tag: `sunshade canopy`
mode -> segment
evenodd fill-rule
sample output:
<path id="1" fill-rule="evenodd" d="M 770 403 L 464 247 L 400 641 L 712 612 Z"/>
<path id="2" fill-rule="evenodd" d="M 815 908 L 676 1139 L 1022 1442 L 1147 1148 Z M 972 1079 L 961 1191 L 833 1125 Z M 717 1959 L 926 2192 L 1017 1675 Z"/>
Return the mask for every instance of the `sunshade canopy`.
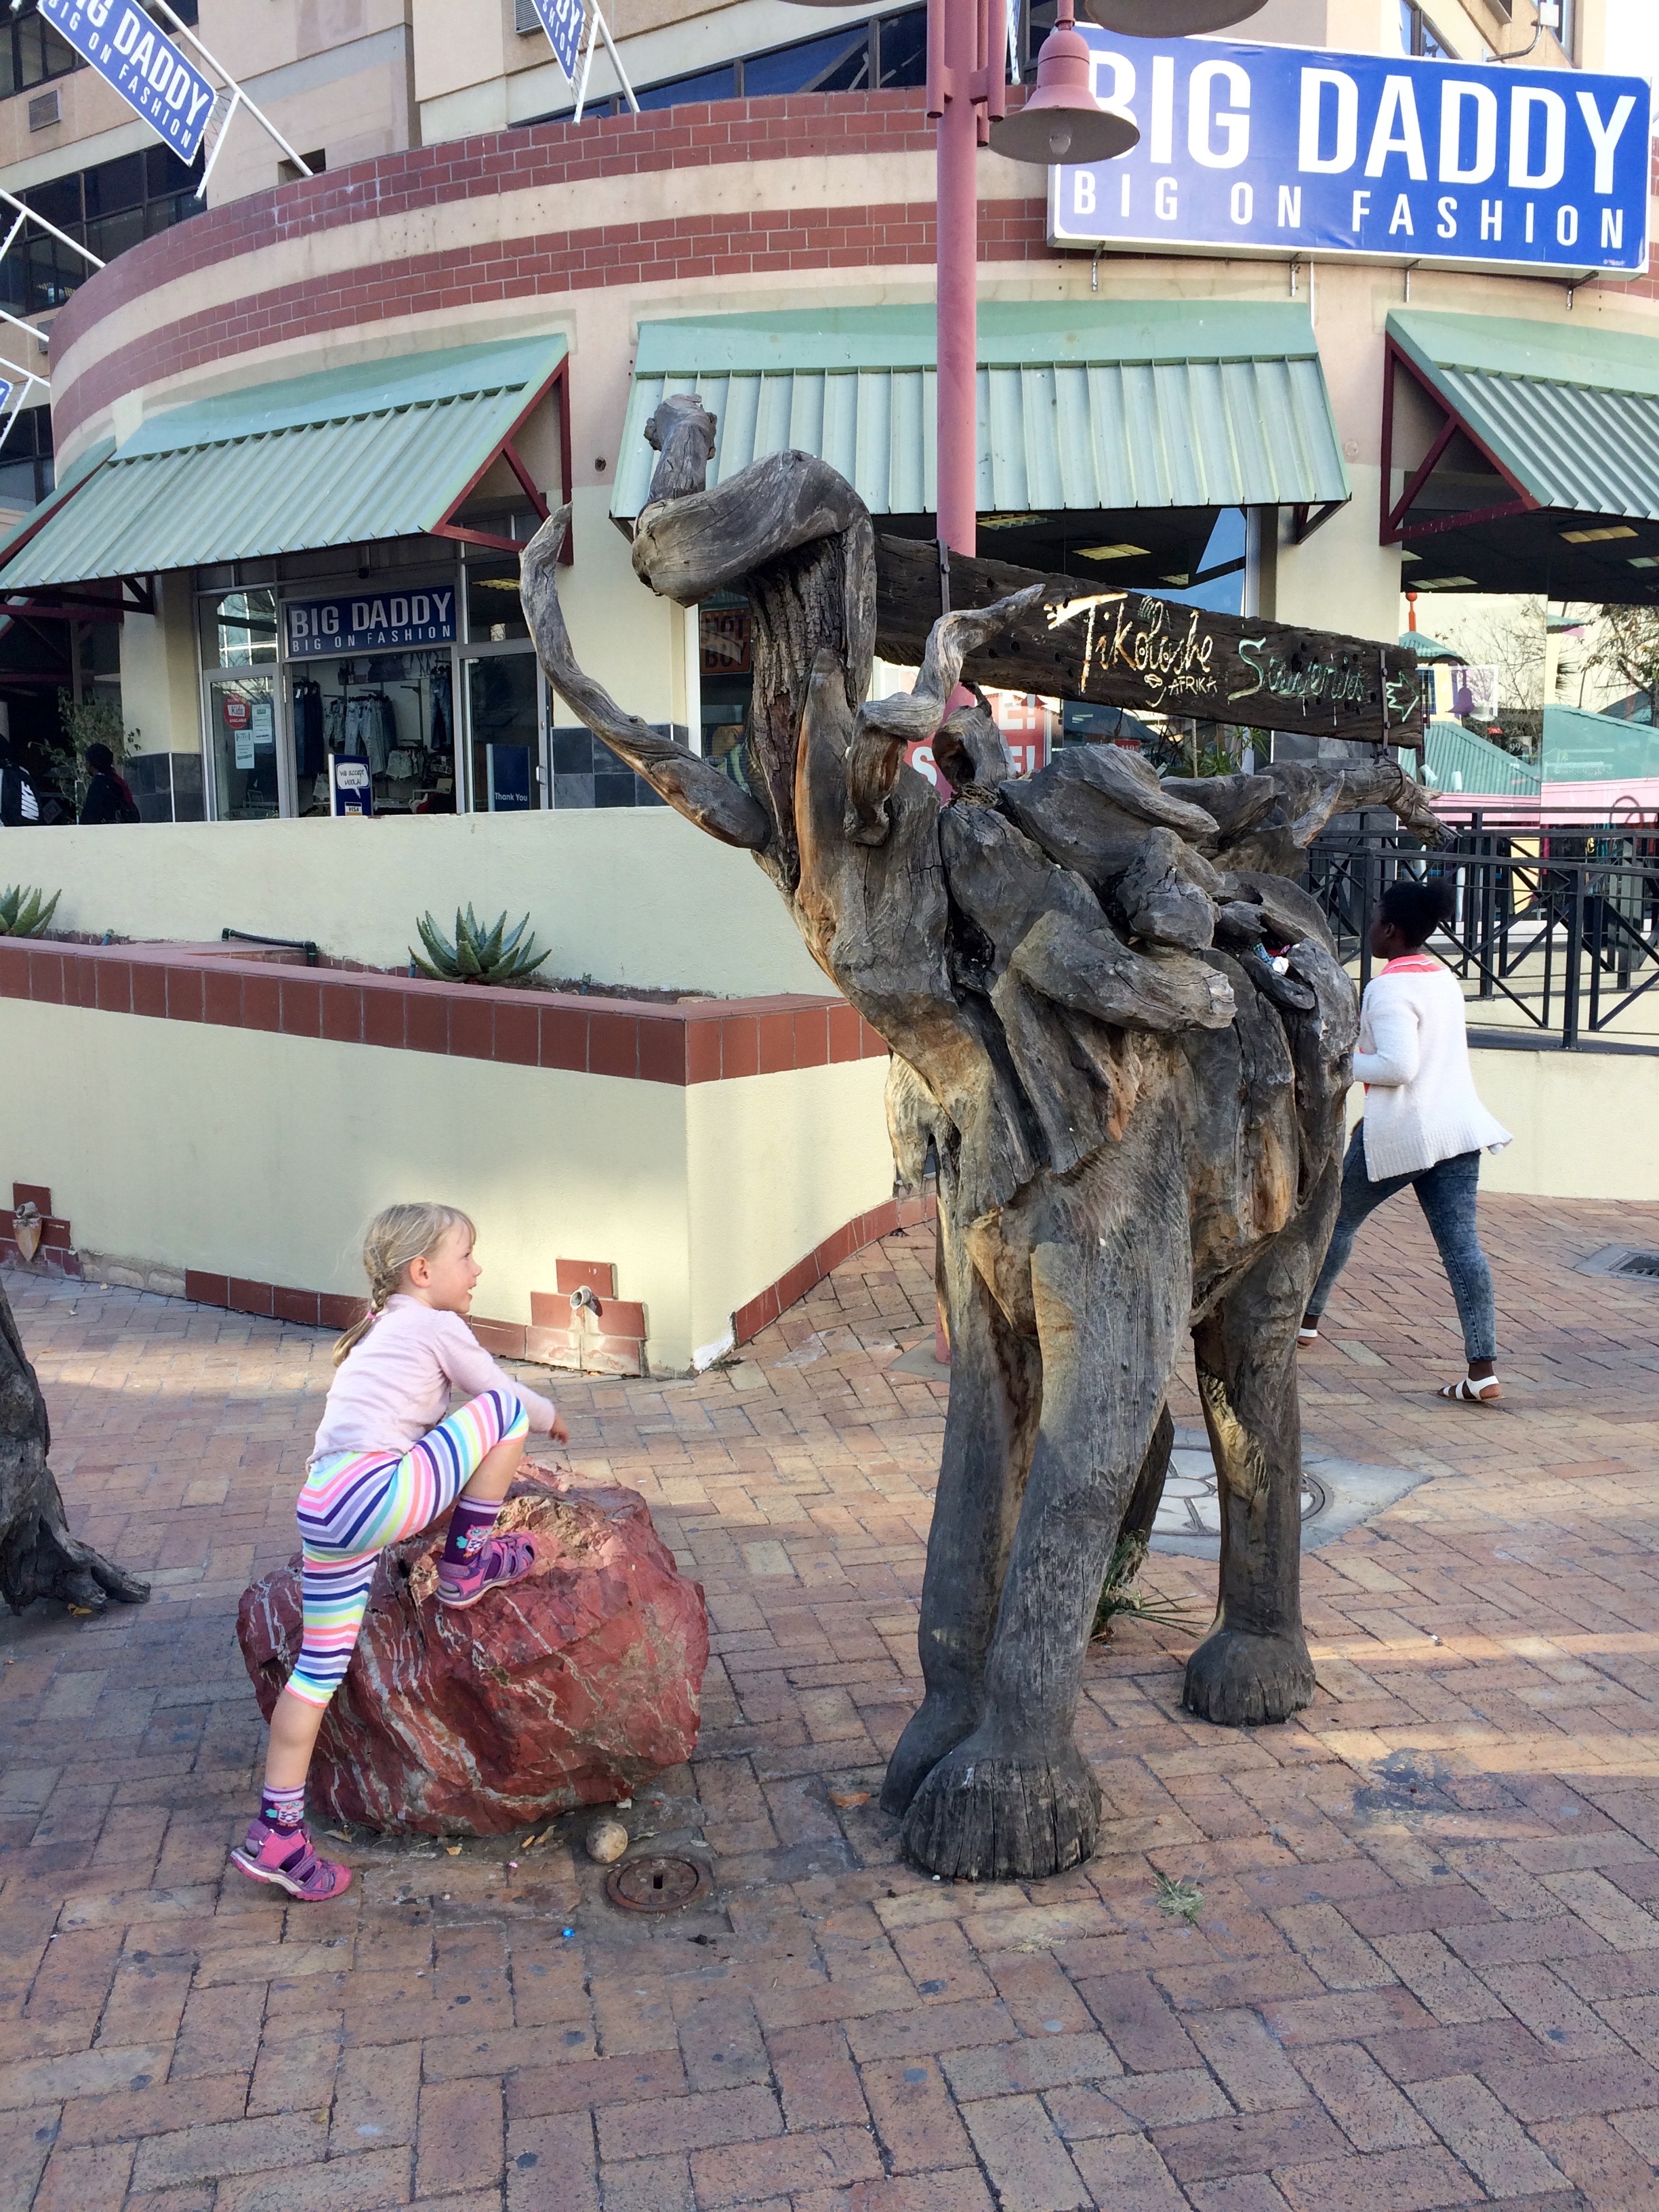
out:
<path id="1" fill-rule="evenodd" d="M 0 592 L 162 571 L 419 534 L 443 526 L 546 392 L 567 350 L 562 338 L 538 338 L 432 353 L 272 383 L 172 410 L 153 417 L 82 478 L 70 497 L 47 502 L 21 526 L 0 578 Z"/>
<path id="2" fill-rule="evenodd" d="M 1411 556 L 1407 580 L 1417 588 L 1540 592 L 1554 599 L 1637 604 L 1659 599 L 1659 355 L 1651 336 L 1607 328 L 1583 318 L 1559 324 L 1398 309 L 1389 316 L 1389 384 L 1383 440 L 1393 504 L 1384 538 L 1402 540 Z"/>
<path id="3" fill-rule="evenodd" d="M 1132 564 L 1200 553 L 1215 510 L 1230 506 L 1321 505 L 1348 497 L 1347 481 L 1309 314 L 1293 303 L 1115 302 L 982 304 L 979 309 L 978 505 L 998 556 L 1023 560 L 1063 537 L 1080 550 L 1100 540 L 1099 519 L 1135 512 L 1129 543 L 1105 546 L 1113 580 L 1132 580 Z M 852 482 L 874 515 L 917 526 L 936 511 L 935 314 L 928 305 L 721 316 L 647 323 L 641 328 L 611 513 L 625 526 L 646 504 L 655 455 L 644 439 L 646 422 L 665 394 L 696 392 L 719 424 L 710 481 L 722 482 L 759 457 L 793 447 L 828 460 Z"/>

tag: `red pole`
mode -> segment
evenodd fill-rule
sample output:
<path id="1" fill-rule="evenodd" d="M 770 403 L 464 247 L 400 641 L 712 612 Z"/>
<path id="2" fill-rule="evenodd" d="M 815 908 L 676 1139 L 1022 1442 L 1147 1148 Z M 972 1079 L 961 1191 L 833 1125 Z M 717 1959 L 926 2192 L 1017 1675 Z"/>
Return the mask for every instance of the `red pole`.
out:
<path id="1" fill-rule="evenodd" d="M 976 160 L 979 136 L 974 81 L 986 68 L 981 52 L 980 0 L 928 0 L 930 75 L 928 111 L 938 117 L 937 202 L 937 526 L 939 537 L 953 552 L 971 557 L 976 550 L 976 276 L 977 246 Z"/>

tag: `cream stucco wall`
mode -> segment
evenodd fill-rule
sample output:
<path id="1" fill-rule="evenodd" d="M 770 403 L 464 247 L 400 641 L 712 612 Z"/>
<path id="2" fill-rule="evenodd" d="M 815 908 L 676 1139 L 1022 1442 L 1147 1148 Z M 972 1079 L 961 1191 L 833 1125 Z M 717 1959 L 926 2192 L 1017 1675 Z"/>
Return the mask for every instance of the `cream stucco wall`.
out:
<path id="1" fill-rule="evenodd" d="M 1659 1200 L 1659 1160 L 1651 1140 L 1659 1103 L 1659 1058 L 1632 1054 L 1485 1049 L 1473 1054 L 1476 1080 L 1483 1100 L 1516 1141 L 1483 1164 L 1482 1183 L 1492 1191 L 1565 1198 L 1591 1198 L 1643 1202 Z"/>
<path id="2" fill-rule="evenodd" d="M 426 1195 L 463 1206 L 477 1222 L 483 1274 L 477 1310 L 494 1319 L 528 1321 L 532 1291 L 553 1290 L 557 1256 L 614 1260 L 622 1296 L 647 1304 L 653 1368 L 683 1370 L 696 1349 L 720 1343 L 734 1312 L 847 1221 L 888 1197 L 893 1176 L 881 1107 L 886 1061 L 876 1060 L 687 1089 L 8 1000 L 0 1001 L 0 1063 L 44 1071 L 40 1080 L 0 1085 L 0 1181 L 46 1183 L 81 1247 L 175 1269 L 196 1268 L 307 1290 L 358 1292 L 360 1231 L 374 1210 L 393 1200 Z"/>
<path id="3" fill-rule="evenodd" d="M 417 915 L 429 908 L 446 927 L 458 905 L 471 904 L 483 915 L 529 914 L 539 943 L 553 948 L 547 973 L 609 984 L 734 996 L 799 992 L 826 995 L 832 988 L 807 955 L 777 893 L 749 856 L 714 842 L 665 807 L 506 815 L 303 820 L 55 829 L 30 845 L 30 878 L 63 893 L 55 925 L 71 931 L 143 939 L 217 940 L 223 927 L 318 943 L 328 954 L 391 968 L 406 963 Z"/>

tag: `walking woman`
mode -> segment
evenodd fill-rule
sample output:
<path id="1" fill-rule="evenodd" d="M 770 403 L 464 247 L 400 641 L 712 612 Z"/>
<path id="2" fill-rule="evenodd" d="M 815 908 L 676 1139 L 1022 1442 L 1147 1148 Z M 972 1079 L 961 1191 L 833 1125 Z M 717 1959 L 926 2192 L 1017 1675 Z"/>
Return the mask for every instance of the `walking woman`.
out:
<path id="1" fill-rule="evenodd" d="M 1490 1407 L 1498 1403 L 1495 1304 L 1491 1273 L 1478 1237 L 1476 1210 L 1480 1155 L 1512 1141 L 1476 1094 L 1469 1061 L 1462 993 L 1451 972 L 1422 949 L 1449 917 L 1453 896 L 1449 883 L 1399 880 L 1384 892 L 1369 936 L 1372 954 L 1388 963 L 1364 991 L 1353 1073 L 1367 1087 L 1364 1118 L 1346 1152 L 1340 1213 L 1328 1253 L 1297 1336 L 1301 1345 L 1313 1345 L 1333 1286 L 1349 1260 L 1357 1231 L 1370 1214 L 1408 1185 L 1414 1190 L 1446 1271 L 1463 1330 L 1468 1375 L 1437 1392 L 1444 1399 Z"/>

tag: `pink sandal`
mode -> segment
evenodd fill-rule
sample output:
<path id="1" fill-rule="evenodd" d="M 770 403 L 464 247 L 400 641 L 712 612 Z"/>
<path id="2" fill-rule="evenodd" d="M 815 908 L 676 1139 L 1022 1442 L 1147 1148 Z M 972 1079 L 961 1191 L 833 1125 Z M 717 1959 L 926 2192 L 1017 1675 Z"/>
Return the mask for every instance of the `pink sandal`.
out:
<path id="1" fill-rule="evenodd" d="M 455 1609 L 465 1609 L 478 1602 L 489 1591 L 514 1583 L 532 1571 L 536 1556 L 533 1539 L 520 1531 L 510 1531 L 489 1537 L 460 1566 L 447 1562 L 440 1565 L 437 1592 L 441 1603 Z"/>
<path id="2" fill-rule="evenodd" d="M 231 1850 L 232 1863 L 253 1881 L 275 1885 L 302 1902 L 322 1902 L 342 1894 L 353 1881 L 349 1869 L 323 1858 L 316 1852 L 308 1832 L 303 1826 L 296 1830 L 271 1827 L 258 1819 L 250 1823 L 242 1847 Z"/>

